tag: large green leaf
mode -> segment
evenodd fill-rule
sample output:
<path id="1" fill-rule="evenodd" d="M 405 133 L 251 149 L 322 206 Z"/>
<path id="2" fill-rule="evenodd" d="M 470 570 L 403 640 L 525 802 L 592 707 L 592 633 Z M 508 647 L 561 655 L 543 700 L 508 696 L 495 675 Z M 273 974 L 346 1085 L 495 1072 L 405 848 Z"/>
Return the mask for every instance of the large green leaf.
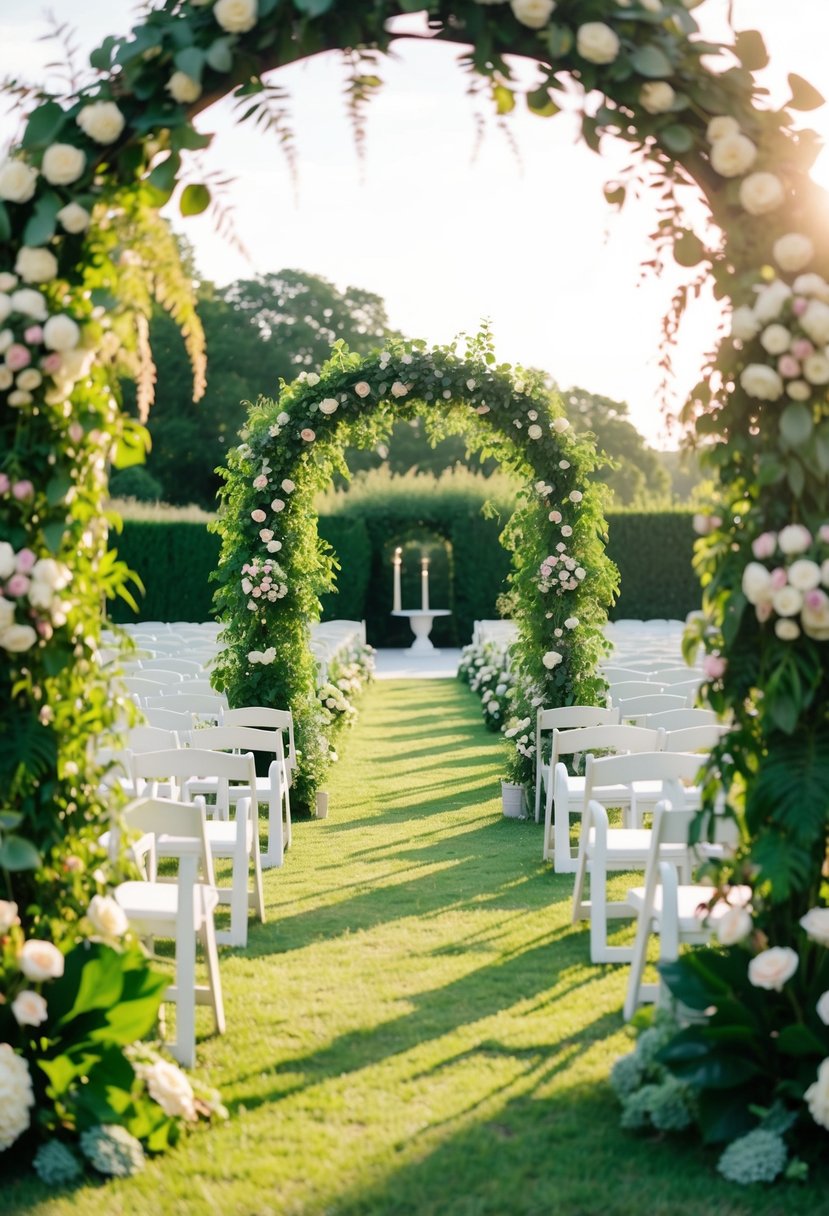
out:
<path id="1" fill-rule="evenodd" d="M 183 217 L 201 214 L 210 206 L 211 196 L 208 187 L 202 184 L 193 183 L 187 186 L 182 192 L 180 200 L 180 211 Z"/>
<path id="2" fill-rule="evenodd" d="M 637 73 L 648 78 L 666 78 L 671 76 L 673 72 L 673 65 L 667 55 L 658 47 L 652 44 L 648 44 L 634 49 L 629 56 L 629 62 Z"/>
<path id="3" fill-rule="evenodd" d="M 737 57 L 745 69 L 753 72 L 761 69 L 768 65 L 769 59 L 768 53 L 763 36 L 758 30 L 743 30 L 736 34 L 734 49 Z"/>
<path id="4" fill-rule="evenodd" d="M 788 445 L 792 447 L 798 447 L 807 441 L 812 433 L 813 427 L 812 412 L 804 402 L 790 402 L 781 413 L 779 424 L 781 435 Z"/>
<path id="5" fill-rule="evenodd" d="M 67 119 L 66 113 L 60 105 L 52 101 L 48 101 L 32 112 L 28 120 L 22 140 L 22 146 L 27 149 L 45 147 L 54 142 Z"/>
<path id="6" fill-rule="evenodd" d="M 7 835 L 0 845 L 0 868 L 13 872 L 18 872 L 37 869 L 41 863 L 41 857 L 36 847 L 28 840 L 22 837 L 14 835 Z"/>
<path id="7" fill-rule="evenodd" d="M 806 111 L 816 109 L 825 104 L 825 99 L 818 89 L 797 74 L 789 74 L 788 81 L 792 96 L 787 104 L 790 108 L 802 111 Z"/>

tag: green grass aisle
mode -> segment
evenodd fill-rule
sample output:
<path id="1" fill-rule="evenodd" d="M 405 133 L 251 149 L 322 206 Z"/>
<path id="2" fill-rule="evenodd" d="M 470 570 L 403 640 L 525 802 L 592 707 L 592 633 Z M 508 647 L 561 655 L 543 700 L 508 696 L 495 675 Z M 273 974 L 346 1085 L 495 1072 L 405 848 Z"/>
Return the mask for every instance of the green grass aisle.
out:
<path id="1" fill-rule="evenodd" d="M 233 1118 L 213 1131 L 197 1132 L 134 1179 L 50 1197 L 38 1183 L 5 1185 L 0 1210 L 7 1216 L 214 1216 L 664 1216 L 816 1216 L 825 1200 L 793 1185 L 757 1193 L 725 1185 L 713 1174 L 713 1156 L 677 1139 L 651 1143 L 618 1130 L 618 1109 L 605 1081 L 611 1060 L 629 1048 L 621 1023 L 624 968 L 587 966 L 586 933 L 570 926 L 570 878 L 555 878 L 540 861 L 541 835 L 535 824 L 502 820 L 498 787 L 502 744 L 481 727 L 476 699 L 455 681 L 383 682 L 370 690 L 332 778 L 330 819 L 298 823 L 285 870 L 266 873 L 268 924 L 253 927 L 246 952 L 225 952 L 222 962 L 229 1030 L 224 1039 L 204 1038 L 199 1047 L 200 1070 L 221 1090 Z"/>

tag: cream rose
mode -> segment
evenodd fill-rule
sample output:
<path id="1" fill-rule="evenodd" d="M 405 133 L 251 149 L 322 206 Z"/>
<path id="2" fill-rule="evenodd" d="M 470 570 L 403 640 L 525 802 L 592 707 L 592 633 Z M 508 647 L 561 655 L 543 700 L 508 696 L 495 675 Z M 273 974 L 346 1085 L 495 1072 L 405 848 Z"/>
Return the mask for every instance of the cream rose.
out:
<path id="1" fill-rule="evenodd" d="M 800 559 L 792 563 L 788 571 L 788 577 L 790 585 L 803 592 L 809 591 L 819 586 L 821 579 L 821 570 L 817 563 L 808 559 Z"/>
<path id="2" fill-rule="evenodd" d="M 743 592 L 750 603 L 757 604 L 771 598 L 771 575 L 767 568 L 758 562 L 750 562 L 744 569 L 741 586 Z"/>
<path id="3" fill-rule="evenodd" d="M 202 95 L 202 87 L 199 81 L 180 70 L 174 72 L 167 82 L 165 88 L 176 102 L 188 104 L 196 101 Z"/>
<path id="4" fill-rule="evenodd" d="M 318 407 L 320 412 L 328 416 L 333 415 L 339 407 L 339 402 L 334 398 L 326 398 L 321 401 Z"/>
<path id="5" fill-rule="evenodd" d="M 36 169 L 20 160 L 10 159 L 0 164 L 0 200 L 19 203 L 29 201 L 34 195 L 38 174 Z"/>
<path id="6" fill-rule="evenodd" d="M 19 624 L 13 624 L 0 633 L 0 648 L 4 649 L 10 653 L 24 653 L 33 647 L 37 640 L 37 633 L 31 626 Z"/>
<path id="7" fill-rule="evenodd" d="M 777 319 L 782 311 L 784 306 L 792 294 L 792 289 L 781 280 L 778 279 L 758 290 L 753 310 L 756 317 L 763 323 Z"/>
<path id="8" fill-rule="evenodd" d="M 553 651 L 548 651 L 543 655 L 542 660 L 543 665 L 550 671 L 562 662 L 562 656 L 559 652 Z"/>
<path id="9" fill-rule="evenodd" d="M 354 391 L 361 399 L 365 399 L 371 392 L 371 388 L 368 382 L 364 381 L 359 381 L 354 386 Z"/>
<path id="10" fill-rule="evenodd" d="M 79 344 L 81 333 L 80 328 L 74 320 L 66 314 L 54 314 L 44 323 L 43 338 L 44 344 L 47 348 L 61 353 L 73 350 Z"/>
<path id="11" fill-rule="evenodd" d="M 180 1117 L 193 1122 L 197 1117 L 193 1090 L 189 1081 L 180 1068 L 173 1064 L 164 1060 L 157 1060 L 153 1064 L 141 1067 L 138 1071 L 140 1077 L 144 1080 L 151 1098 L 171 1117 Z"/>
<path id="12" fill-rule="evenodd" d="M 560 434 L 569 428 L 569 421 L 563 417 L 556 417 L 553 421 L 552 425 L 555 432 Z"/>
<path id="13" fill-rule="evenodd" d="M 808 236 L 798 233 L 788 233 L 778 238 L 773 245 L 773 257 L 783 271 L 794 273 L 802 269 L 811 262 L 814 256 L 814 244 Z"/>
<path id="14" fill-rule="evenodd" d="M 30 1126 L 30 1116 L 29 1111 L 35 1102 L 28 1065 L 25 1059 L 15 1053 L 10 1044 L 0 1042 L 0 1152 L 8 1149 Z"/>
<path id="15" fill-rule="evenodd" d="M 620 40 L 612 28 L 603 22 L 588 22 L 578 27 L 576 42 L 576 48 L 579 55 L 589 62 L 602 65 L 614 62 L 618 55 L 620 48 Z"/>
<path id="16" fill-rule="evenodd" d="M 773 323 L 764 329 L 760 337 L 761 344 L 768 353 L 775 356 L 780 355 L 787 351 L 791 343 L 791 334 L 787 327 L 779 323 Z"/>
<path id="17" fill-rule="evenodd" d="M 768 990 L 781 991 L 784 985 L 797 971 L 799 960 L 797 953 L 789 947 L 772 947 L 760 953 L 750 960 L 748 968 L 748 979 L 753 986 Z"/>
<path id="18" fill-rule="evenodd" d="M 810 939 L 824 946 L 829 947 L 829 907 L 813 907 L 800 919 L 799 923 Z"/>
<path id="19" fill-rule="evenodd" d="M 19 1026 L 40 1026 L 47 1018 L 48 1014 L 46 1000 L 39 994 L 30 990 L 22 990 L 11 1004 L 11 1011 Z"/>
<path id="20" fill-rule="evenodd" d="M 805 359 L 802 366 L 803 374 L 808 382 L 813 385 L 822 386 L 829 383 L 829 360 L 823 353 L 817 352 Z"/>
<path id="21" fill-rule="evenodd" d="M 547 24 L 556 7 L 555 0 L 510 0 L 510 6 L 517 20 L 526 26 L 533 29 L 541 29 Z"/>
<path id="22" fill-rule="evenodd" d="M 746 366 L 740 374 L 740 384 L 749 396 L 761 400 L 776 401 L 784 394 L 784 383 L 777 371 L 765 364 L 758 364 L 754 363 Z"/>
<path id="23" fill-rule="evenodd" d="M 801 613 L 801 622 L 804 634 L 816 640 L 823 641 L 829 639 L 829 597 L 823 591 L 813 588 L 811 592 L 804 596 L 804 606 Z"/>
<path id="24" fill-rule="evenodd" d="M 797 639 L 800 635 L 801 631 L 799 626 L 792 618 L 779 618 L 774 625 L 774 630 L 775 634 L 780 640 L 787 641 L 792 641 Z M 760 611 L 758 607 L 758 620 Z"/>
<path id="25" fill-rule="evenodd" d="M 48 250 L 44 248 L 23 246 L 18 253 L 14 269 L 25 283 L 42 283 L 51 281 L 57 276 L 58 264 L 56 257 Z"/>
<path id="26" fill-rule="evenodd" d="M 708 142 L 712 144 L 724 138 L 732 136 L 740 133 L 739 123 L 732 116 L 716 116 L 709 120 L 706 130 L 706 137 Z"/>
<path id="27" fill-rule="evenodd" d="M 781 552 L 788 556 L 804 552 L 808 549 L 812 542 L 812 535 L 808 528 L 800 524 L 790 524 L 781 529 L 778 535 L 778 545 Z"/>
<path id="28" fill-rule="evenodd" d="M 220 26 L 229 33 L 243 33 L 249 31 L 256 25 L 258 18 L 257 0 L 216 0 L 213 10 L 214 18 Z"/>
<path id="29" fill-rule="evenodd" d="M 18 905 L 12 901 L 0 900 L 0 934 L 4 935 L 14 926 L 20 923 L 18 913 Z"/>
<path id="30" fill-rule="evenodd" d="M 761 328 L 761 323 L 752 309 L 746 306 L 740 306 L 733 311 L 731 319 L 731 337 L 741 341 L 749 341 L 755 337 Z"/>
<path id="31" fill-rule="evenodd" d="M 527 433 L 528 437 L 532 440 L 537 440 L 541 438 L 543 434 L 542 427 L 535 423 L 528 426 Z"/>
<path id="32" fill-rule="evenodd" d="M 42 293 L 30 288 L 22 288 L 13 292 L 11 299 L 13 310 L 40 322 L 45 321 L 48 315 L 46 300 Z"/>
<path id="33" fill-rule="evenodd" d="M 8 541 L 0 541 L 0 579 L 4 580 L 10 578 L 14 573 L 16 569 L 16 555 L 13 547 Z"/>
<path id="34" fill-rule="evenodd" d="M 818 1069 L 817 1079 L 809 1087 L 805 1092 L 804 1097 L 814 1121 L 822 1127 L 829 1129 L 829 1058 L 822 1061 Z"/>
<path id="35" fill-rule="evenodd" d="M 829 304 L 829 283 L 820 275 L 816 273 L 807 273 L 798 276 L 794 281 L 793 288 L 796 294 L 816 297 Z"/>
<path id="36" fill-rule="evenodd" d="M 729 178 L 740 176 L 748 171 L 756 161 L 757 149 L 754 143 L 740 132 L 719 138 L 712 144 L 710 154 L 711 165 L 719 175 Z"/>
<path id="37" fill-rule="evenodd" d="M 739 195 L 740 203 L 749 214 L 757 216 L 769 213 L 779 208 L 785 200 L 785 193 L 783 185 L 777 176 L 768 172 L 757 172 L 750 175 L 743 180 L 740 186 Z"/>
<path id="38" fill-rule="evenodd" d="M 83 107 L 76 119 L 77 124 L 89 138 L 96 142 L 104 145 L 114 143 L 124 131 L 125 119 L 117 105 L 111 101 L 97 101 Z"/>
<path id="39" fill-rule="evenodd" d="M 724 946 L 731 946 L 745 939 L 751 932 L 753 928 L 753 923 L 751 915 L 745 908 L 737 907 L 731 907 L 716 920 L 715 925 L 717 939 Z"/>
<path id="40" fill-rule="evenodd" d="M 94 895 L 87 909 L 86 915 L 96 933 L 107 938 L 122 938 L 128 928 L 128 920 L 125 913 L 118 903 L 110 896 Z"/>
<path id="41" fill-rule="evenodd" d="M 81 149 L 69 144 L 57 143 L 51 145 L 44 153 L 41 170 L 43 175 L 50 184 L 57 185 L 66 185 L 75 182 L 83 175 L 86 165 L 86 155 Z"/>
<path id="42" fill-rule="evenodd" d="M 400 381 L 395 381 L 391 387 L 391 393 L 396 398 L 400 398 L 404 396 L 408 393 L 408 386 Z"/>
<path id="43" fill-rule="evenodd" d="M 775 591 L 772 596 L 772 607 L 777 614 L 782 617 L 793 617 L 799 613 L 803 606 L 803 594 L 797 588 L 787 585 Z"/>
<path id="44" fill-rule="evenodd" d="M 62 976 L 64 972 L 64 956 L 59 949 L 50 942 L 37 939 L 29 939 L 24 943 L 19 956 L 19 964 L 21 972 L 30 980 L 34 982 L 42 982 L 46 980 Z"/>
<path id="45" fill-rule="evenodd" d="M 660 114 L 671 110 L 676 100 L 676 92 L 667 81 L 657 81 L 644 82 L 639 93 L 639 103 L 649 114 Z"/>
<path id="46" fill-rule="evenodd" d="M 818 299 L 811 299 L 800 318 L 800 326 L 813 342 L 821 346 L 829 342 L 829 305 Z"/>

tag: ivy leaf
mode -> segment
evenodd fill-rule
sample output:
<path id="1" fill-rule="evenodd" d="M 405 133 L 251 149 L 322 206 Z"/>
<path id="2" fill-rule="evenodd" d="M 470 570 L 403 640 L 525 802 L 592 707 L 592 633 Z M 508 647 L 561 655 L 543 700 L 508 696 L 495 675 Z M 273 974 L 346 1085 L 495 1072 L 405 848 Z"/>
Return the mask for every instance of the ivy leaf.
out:
<path id="1" fill-rule="evenodd" d="M 23 236 L 23 243 L 28 246 L 40 246 L 46 244 L 54 234 L 57 226 L 57 214 L 63 205 L 59 196 L 53 191 L 44 194 L 37 199 L 33 212 L 24 229 Z"/>
<path id="2" fill-rule="evenodd" d="M 180 201 L 180 212 L 182 216 L 191 216 L 203 213 L 210 206 L 211 198 L 209 188 L 202 184 L 190 184 L 183 190 Z"/>
<path id="3" fill-rule="evenodd" d="M 669 77 L 673 74 L 673 66 L 669 58 L 661 49 L 654 45 L 648 44 L 634 49 L 629 56 L 629 62 L 637 73 L 648 78 L 658 78 L 663 79 Z"/>
<path id="4" fill-rule="evenodd" d="M 106 72 L 110 70 L 112 59 L 112 52 L 119 43 L 119 39 L 115 36 L 110 35 L 106 37 L 99 47 L 95 48 L 91 53 L 89 59 L 90 65 L 98 71 Z"/>
<path id="5" fill-rule="evenodd" d="M 32 114 L 28 120 L 22 141 L 22 146 L 27 149 L 42 147 L 54 142 L 55 138 L 63 126 L 67 118 L 66 112 L 56 102 L 50 101 L 37 108 Z"/>
<path id="6" fill-rule="evenodd" d="M 66 529 L 66 523 L 62 520 L 50 522 L 44 526 L 43 531 L 44 539 L 50 552 L 54 554 L 59 551 Z"/>
<path id="7" fill-rule="evenodd" d="M 825 97 L 812 85 L 798 74 L 789 74 L 788 82 L 792 95 L 787 105 L 791 108 L 802 111 L 812 110 L 821 107 L 825 102 Z"/>
<path id="8" fill-rule="evenodd" d="M 41 863 L 41 858 L 39 852 L 31 842 L 22 837 L 11 835 L 5 838 L 0 846 L 0 867 L 12 872 L 38 869 Z"/>
<path id="9" fill-rule="evenodd" d="M 174 188 L 181 163 L 181 159 L 178 153 L 171 152 L 169 156 L 152 170 L 148 178 L 149 184 L 167 198 L 171 195 Z"/>
<path id="10" fill-rule="evenodd" d="M 682 124 L 674 123 L 663 128 L 659 133 L 659 139 L 669 151 L 679 154 L 689 151 L 694 146 L 694 135 L 690 128 Z"/>
<path id="11" fill-rule="evenodd" d="M 511 113 L 515 108 L 515 97 L 513 91 L 503 85 L 495 84 L 492 91 L 498 114 L 501 115 Z"/>
<path id="12" fill-rule="evenodd" d="M 174 59 L 176 68 L 200 83 L 205 60 L 205 53 L 197 47 L 190 46 L 176 52 Z"/>
<path id="13" fill-rule="evenodd" d="M 206 51 L 205 60 L 212 69 L 218 72 L 229 72 L 233 65 L 233 57 L 231 47 L 231 40 L 227 38 L 217 38 Z"/>
<path id="14" fill-rule="evenodd" d="M 552 58 L 560 58 L 568 54 L 574 45 L 574 36 L 569 27 L 551 24 L 547 31 L 546 42 Z"/>
<path id="15" fill-rule="evenodd" d="M 769 57 L 762 34 L 757 30 L 745 30 L 737 33 L 733 50 L 743 67 L 750 71 L 760 70 L 768 65 Z"/>
<path id="16" fill-rule="evenodd" d="M 804 402 L 792 402 L 783 411 L 780 417 L 779 425 L 781 436 L 790 447 L 799 447 L 808 440 L 812 433 L 813 425 L 811 411 Z"/>

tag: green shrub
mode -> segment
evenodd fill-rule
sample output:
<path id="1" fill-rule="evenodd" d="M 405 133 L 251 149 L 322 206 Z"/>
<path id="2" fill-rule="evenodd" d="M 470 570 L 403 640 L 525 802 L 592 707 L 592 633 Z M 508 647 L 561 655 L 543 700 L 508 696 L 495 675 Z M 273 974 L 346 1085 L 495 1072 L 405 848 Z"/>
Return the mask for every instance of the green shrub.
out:
<path id="1" fill-rule="evenodd" d="M 163 490 L 161 482 L 141 466 L 134 466 L 114 473 L 109 482 L 110 492 L 113 496 L 143 502 L 155 502 L 162 498 Z"/>
<path id="2" fill-rule="evenodd" d="M 159 521 L 126 520 L 121 535 L 112 536 L 112 546 L 133 571 L 138 574 L 145 588 L 145 595 L 135 594 L 140 609 L 137 615 L 124 601 L 114 600 L 111 611 L 112 619 L 121 622 L 139 619 L 168 621 L 179 620 L 203 621 L 212 618 L 213 585 L 208 578 L 218 563 L 219 540 L 200 522 Z"/>
<path id="3" fill-rule="evenodd" d="M 371 567 L 371 544 L 364 521 L 343 515 L 325 515 L 319 517 L 318 526 L 319 535 L 335 552 L 340 569 L 337 574 L 337 589 L 321 596 L 323 620 L 341 619 L 350 620 L 360 620 L 364 618 L 366 596 Z"/>
<path id="4" fill-rule="evenodd" d="M 620 512 L 608 515 L 609 535 L 607 554 L 620 570 L 620 594 L 616 605 L 610 611 L 610 619 L 683 618 L 702 604 L 700 586 L 692 565 L 694 534 L 691 513 L 683 511 L 661 511 L 652 513 Z"/>

